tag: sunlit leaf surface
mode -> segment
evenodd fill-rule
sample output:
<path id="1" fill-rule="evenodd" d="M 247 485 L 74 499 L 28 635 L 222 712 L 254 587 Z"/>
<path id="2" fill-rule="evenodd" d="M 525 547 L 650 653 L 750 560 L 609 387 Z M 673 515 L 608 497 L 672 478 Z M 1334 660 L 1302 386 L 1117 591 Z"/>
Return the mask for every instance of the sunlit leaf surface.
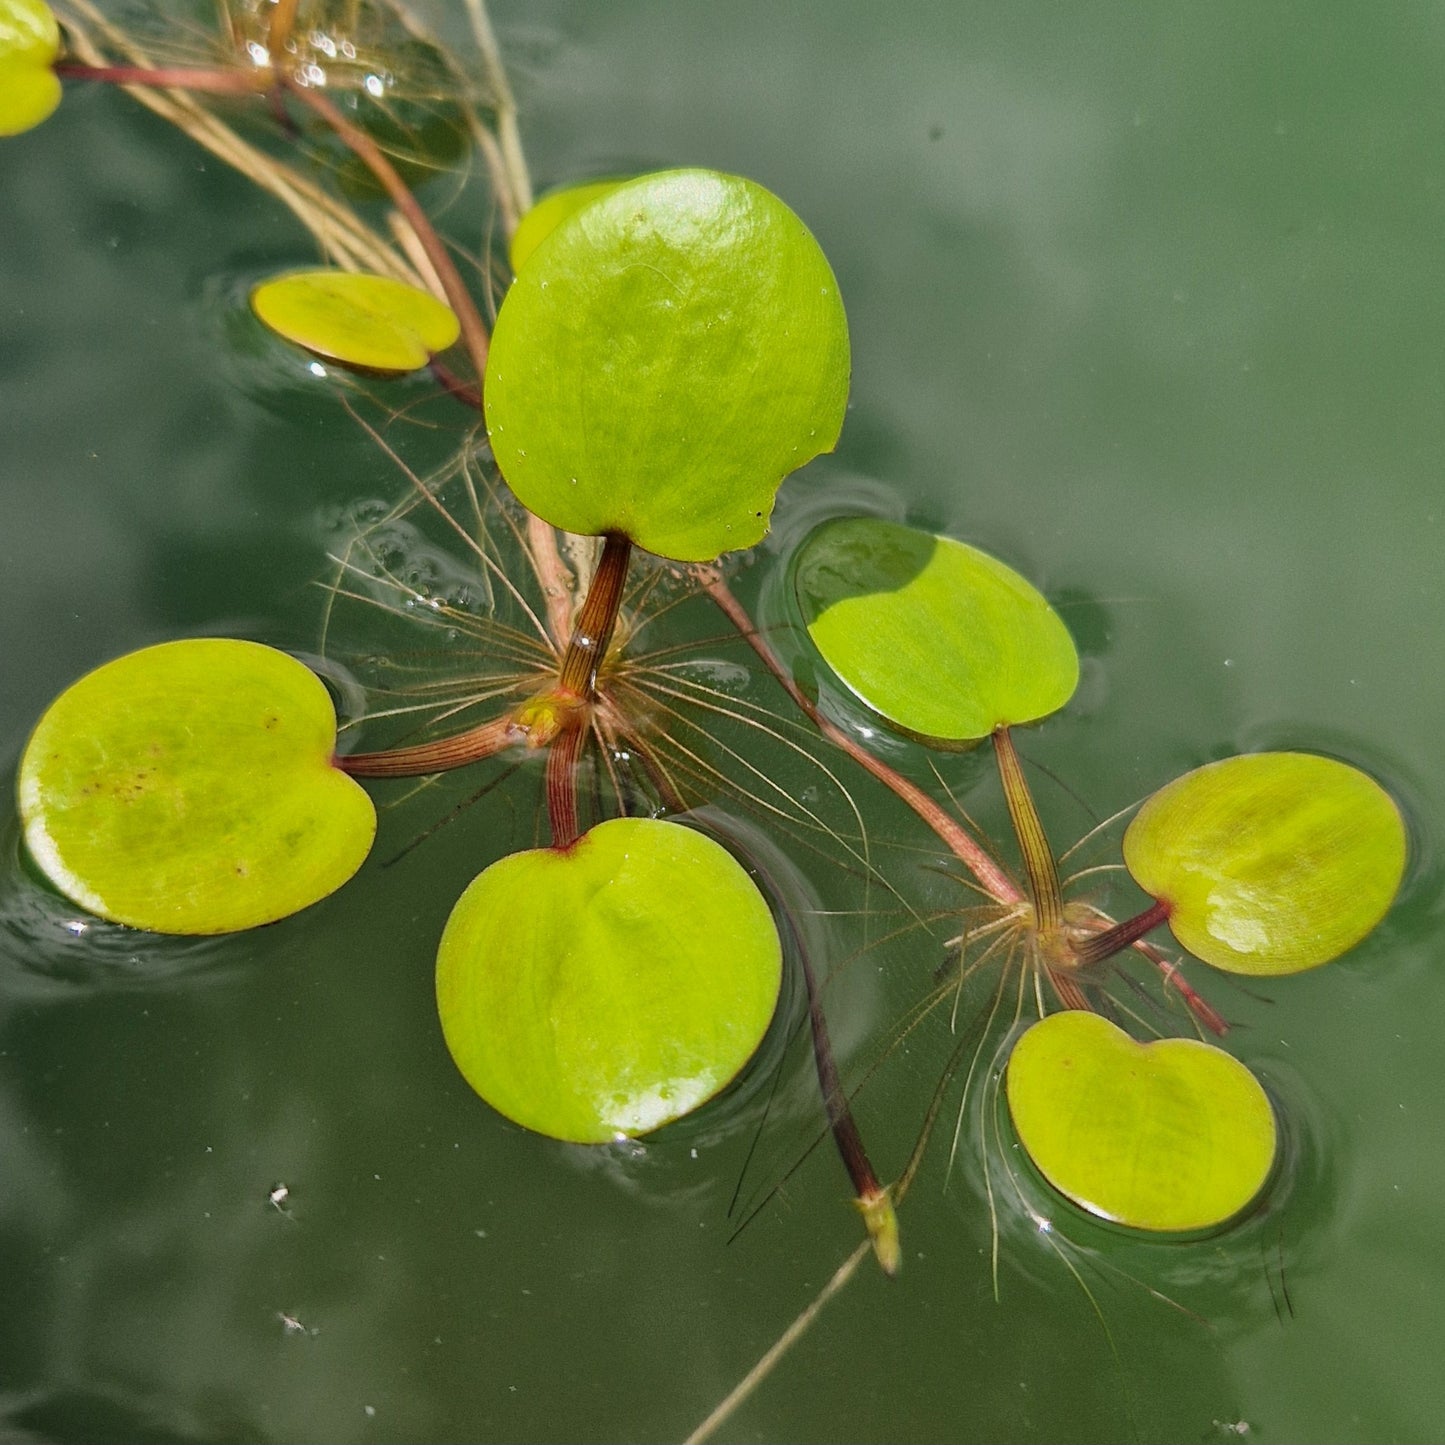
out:
<path id="1" fill-rule="evenodd" d="M 679 824 L 648 819 L 614 819 L 594 827 L 569 849 L 515 853 L 488 867 L 467 889 L 451 914 L 437 957 L 437 997 L 444 1033 L 456 1063 L 473 1088 L 498 1111 L 530 1129 L 566 1140 L 594 1143 L 649 1132 L 695 1109 L 729 1083 L 756 1050 L 774 1012 L 781 979 L 781 947 L 768 907 L 745 871 L 718 843 Z"/>
<path id="2" fill-rule="evenodd" d="M 908 732 L 952 743 L 983 738 L 1000 725 L 1033 722 L 1065 705 L 1077 685 L 1080 664 L 1069 632 L 1044 597 L 1019 574 L 985 553 L 963 543 L 876 518 L 856 517 L 824 521 L 805 540 L 795 563 L 795 592 L 810 636 L 832 671 L 871 709 Z"/>
<path id="3" fill-rule="evenodd" d="M 1070 1200 L 1098 1217 L 1143 1230 L 1167 1232 L 1195 1231 L 1222 1224 L 1254 1200 L 1269 1176 L 1276 1150 L 1276 1124 L 1268 1096 L 1249 1070 L 1225 1051 L 1192 1039 L 1164 1039 L 1141 1045 L 1109 1021 L 1090 1013 L 1071 1011 L 1051 1015 L 1030 1028 L 1014 1047 L 1007 1070 L 1006 1094 L 1017 1136 L 1044 1177 Z"/>
<path id="4" fill-rule="evenodd" d="M 1389 909 L 1400 884 L 1406 861 L 1406 831 L 1397 805 L 1375 781 L 1357 769 L 1333 759 L 1302 753 L 1260 753 L 1229 758 L 1192 771 L 1152 795 L 1126 830 L 1123 848 L 1126 865 L 1142 888 L 1170 905 L 1169 926 L 1181 944 L 1203 961 L 1230 972 L 1261 975 L 1294 973 L 1334 959 L 1369 933 Z"/>
<path id="5" fill-rule="evenodd" d="M 369 852 L 375 829 L 375 810 L 363 788 L 332 765 L 336 720 L 329 693 L 315 674 L 290 656 L 255 643 L 225 639 L 195 639 L 162 644 L 118 658 L 75 682 L 44 713 L 22 757 L 17 788 L 27 847 L 57 889 L 94 914 L 165 934 L 213 934 L 248 928 L 287 916 L 325 897 L 352 876 Z"/>
<path id="6" fill-rule="evenodd" d="M 846 322 L 834 275 L 812 235 L 781 201 L 750 181 L 705 170 L 679 170 L 632 180 L 562 220 L 517 276 L 498 314 L 485 379 L 487 424 L 498 466 L 523 504 L 553 524 L 584 534 L 622 533 L 647 550 L 679 560 L 703 560 L 756 543 L 766 532 L 778 486 L 787 474 L 835 444 L 843 421 L 850 367 Z"/>
<path id="7" fill-rule="evenodd" d="M 41 0 L 0 0 L 0 136 L 14 135 L 36 126 L 53 112 L 61 100 L 61 84 L 51 67 L 59 51 L 60 33 L 54 14 Z"/>
<path id="8" fill-rule="evenodd" d="M 282 336 L 309 351 L 346 365 L 371 371 L 400 373 L 418 369 L 458 340 L 459 324 L 454 312 L 427 292 L 390 278 L 371 274 L 322 269 L 295 272 L 260 283 L 251 293 L 251 306 L 261 321 Z"/>

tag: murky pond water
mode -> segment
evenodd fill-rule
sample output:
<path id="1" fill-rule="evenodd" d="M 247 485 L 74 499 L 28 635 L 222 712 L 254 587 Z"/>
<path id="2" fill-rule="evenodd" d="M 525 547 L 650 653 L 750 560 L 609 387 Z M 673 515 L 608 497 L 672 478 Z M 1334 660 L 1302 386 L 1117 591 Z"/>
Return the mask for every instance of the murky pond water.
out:
<path id="1" fill-rule="evenodd" d="M 1416 854 L 1403 899 L 1384 927 L 1344 962 L 1258 991 L 1198 976 L 1283 1110 L 1290 1148 L 1267 1215 L 1204 1244 L 1143 1244 L 1061 1216 L 1048 1232 L 1011 1193 L 999 1197 L 998 1299 L 977 1131 L 993 1104 L 980 1089 L 948 1170 L 951 1112 L 903 1212 L 905 1268 L 895 1284 L 862 1269 L 724 1431 L 730 1439 L 1429 1440 L 1444 1426 L 1445 1256 L 1437 1240 L 1445 1171 L 1445 976 L 1439 966 L 1445 384 L 1444 30 L 1430 12 L 1094 5 L 1062 11 L 914 3 L 830 7 L 499 4 L 494 10 L 537 183 L 687 161 L 749 174 L 781 194 L 810 223 L 835 267 L 849 311 L 856 369 L 842 446 L 784 492 L 780 537 L 838 496 L 968 538 L 1005 556 L 1061 603 L 1087 659 L 1077 703 L 1026 739 L 1048 825 L 1064 840 L 1204 759 L 1268 745 L 1319 748 L 1368 767 L 1403 800 Z M 434 944 L 452 900 L 485 861 L 531 838 L 534 779 L 525 775 L 389 868 L 382 865 L 468 789 L 386 813 L 380 853 L 344 892 L 296 919 L 228 941 L 161 941 L 88 922 L 40 887 L 20 853 L 12 807 L 0 831 L 0 1434 L 14 1440 L 679 1439 L 695 1426 L 824 1285 L 859 1233 L 838 1161 L 812 1140 L 806 1088 L 782 1103 L 744 1177 L 745 1196 L 784 1186 L 738 1238 L 728 1211 L 762 1111 L 757 1090 L 636 1146 L 584 1151 L 522 1134 L 474 1099 L 445 1056 L 431 999 Z M 224 631 L 315 653 L 329 550 L 358 501 L 397 497 L 405 484 L 342 410 L 239 355 L 226 318 L 249 278 L 314 256 L 293 221 L 120 94 L 73 91 L 45 127 L 0 147 L 0 486 L 3 490 L 0 739 L 11 767 L 45 703 L 88 667 L 164 637 Z M 883 1173 L 902 1169 L 950 1045 L 944 1016 L 910 1035 L 860 1090 L 859 1111 Z M 942 961 L 936 940 L 882 978 L 866 956 L 842 975 L 837 1033 L 855 1081 Z M 869 822 L 894 866 L 917 872 L 923 842 L 889 809 Z M 984 771 L 962 760 L 948 774 L 992 831 L 1007 825 Z M 800 864 L 830 908 L 848 904 L 849 876 L 804 849 Z M 489 222 L 456 209 L 446 224 L 471 239 Z M 781 542 L 738 585 L 755 594 Z"/>

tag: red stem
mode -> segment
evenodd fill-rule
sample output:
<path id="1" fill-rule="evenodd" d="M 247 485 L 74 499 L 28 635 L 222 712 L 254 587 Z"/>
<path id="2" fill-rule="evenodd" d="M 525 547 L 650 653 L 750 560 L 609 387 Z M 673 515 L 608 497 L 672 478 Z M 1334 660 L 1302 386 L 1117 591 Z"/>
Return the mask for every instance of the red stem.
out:
<path id="1" fill-rule="evenodd" d="M 51 68 L 59 77 L 124 85 L 137 85 L 224 94 L 256 94 L 269 88 L 275 82 L 272 73 L 263 69 L 213 69 L 185 67 L 95 66 L 76 61 L 60 61 Z"/>
<path id="2" fill-rule="evenodd" d="M 435 357 L 431 357 L 429 368 L 435 378 L 450 395 L 471 409 L 480 412 L 482 408 L 482 399 L 480 390 L 476 385 L 465 382 Z"/>
<path id="3" fill-rule="evenodd" d="M 1181 996 L 1190 1010 L 1203 1026 L 1218 1036 L 1224 1036 L 1229 1031 L 1229 1024 L 1185 979 L 1177 964 L 1169 959 L 1163 952 L 1142 938 L 1133 943 L 1134 950 L 1148 959 L 1158 967 L 1167 987 L 1173 987 Z"/>
<path id="4" fill-rule="evenodd" d="M 560 671 L 560 691 L 590 702 L 595 699 L 597 674 L 604 659 L 614 630 L 627 580 L 632 544 L 625 535 L 610 532 L 605 539 L 603 551 L 582 606 L 577 613 Z"/>
<path id="5" fill-rule="evenodd" d="M 464 342 L 480 385 L 484 374 L 489 341 L 487 330 L 472 298 L 455 267 L 447 249 L 419 203 L 373 139 L 345 117 L 328 98 L 315 89 L 283 79 L 287 92 L 318 115 L 368 168 L 411 227 L 433 267 L 451 307 L 458 317 Z"/>
<path id="6" fill-rule="evenodd" d="M 1081 965 L 1101 963 L 1131 945 L 1168 919 L 1171 909 L 1167 902 L 1155 899 L 1145 910 L 1132 918 L 1120 922 L 1073 945 L 1074 956 Z"/>
<path id="7" fill-rule="evenodd" d="M 808 999 L 815 1067 L 830 1127 L 840 1155 L 859 1198 L 874 1198 L 882 1193 L 882 1188 L 869 1158 L 836 1065 L 816 977 L 805 950 L 799 948 Z"/>
<path id="8" fill-rule="evenodd" d="M 455 769 L 494 755 L 521 738 L 509 715 L 487 722 L 460 734 L 428 743 L 387 750 L 341 756 L 335 759 L 335 765 L 342 771 L 354 777 L 387 778 L 419 776 Z"/>
<path id="9" fill-rule="evenodd" d="M 577 797 L 577 774 L 587 730 L 580 726 L 569 726 L 564 728 L 550 744 L 545 769 L 545 793 L 553 847 L 559 849 L 570 848 L 581 835 Z"/>

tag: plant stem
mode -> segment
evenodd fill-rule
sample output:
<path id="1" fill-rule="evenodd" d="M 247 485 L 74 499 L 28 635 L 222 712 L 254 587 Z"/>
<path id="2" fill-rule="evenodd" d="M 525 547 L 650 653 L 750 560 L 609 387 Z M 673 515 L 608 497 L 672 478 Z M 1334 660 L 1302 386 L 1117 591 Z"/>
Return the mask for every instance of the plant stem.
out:
<path id="1" fill-rule="evenodd" d="M 907 804 L 969 870 L 986 893 L 1002 904 L 1019 902 L 1022 895 L 1017 885 L 971 834 L 922 789 L 866 749 L 823 716 L 814 702 L 799 688 L 720 574 L 712 568 L 696 569 L 704 588 L 798 707 L 830 742 L 839 747 Z"/>
<path id="2" fill-rule="evenodd" d="M 577 795 L 577 769 L 591 722 L 598 673 L 613 633 L 627 579 L 632 543 L 622 534 L 607 534 L 599 564 L 573 626 L 560 668 L 558 687 L 535 698 L 515 715 L 531 746 L 548 746 L 545 791 L 553 848 L 568 848 L 581 836 Z"/>
<path id="3" fill-rule="evenodd" d="M 490 757 L 520 739 L 520 733 L 510 716 L 503 716 L 451 737 L 413 746 L 337 757 L 334 763 L 340 770 L 354 777 L 391 778 L 418 776 L 450 770 Z"/>
<path id="4" fill-rule="evenodd" d="M 372 138 L 342 114 L 329 99 L 313 88 L 282 79 L 286 92 L 315 112 L 370 171 L 414 231 L 438 277 L 449 305 L 458 317 L 463 339 L 480 386 L 484 375 L 489 337 L 473 298 L 463 282 L 446 247 L 415 197 Z"/>
<path id="5" fill-rule="evenodd" d="M 1099 963 L 1128 947 L 1168 919 L 1171 909 L 1167 902 L 1156 899 L 1142 912 L 1130 919 L 1120 922 L 1073 945 L 1074 955 L 1080 965 Z"/>
<path id="6" fill-rule="evenodd" d="M 262 92 L 272 85 L 274 77 L 266 69 L 251 69 L 90 65 L 77 61 L 60 61 L 51 68 L 61 78 L 93 81 L 122 85 L 135 85 L 200 92 L 246 95 Z"/>
<path id="7" fill-rule="evenodd" d="M 563 728 L 549 745 L 545 769 L 545 794 L 553 847 L 559 849 L 571 848 L 581 834 L 577 796 L 577 770 L 587 733 L 586 727 L 573 725 Z"/>
<path id="8" fill-rule="evenodd" d="M 569 775 L 578 760 L 591 704 L 595 702 L 597 675 L 612 637 L 626 583 L 631 553 L 631 541 L 619 534 L 609 534 L 587 596 L 578 612 L 562 661 L 556 686 L 539 693 L 511 713 L 453 736 L 418 745 L 340 757 L 336 766 L 357 777 L 407 777 L 449 770 L 489 757 L 513 743 L 524 742 L 534 748 L 551 747 L 545 779 L 555 846 L 566 846 L 578 836 L 575 782 Z M 566 789 L 573 791 L 569 802 L 561 796 Z"/>
<path id="9" fill-rule="evenodd" d="M 597 676 L 613 634 L 626 584 L 632 548 L 630 540 L 622 534 L 608 533 L 605 539 L 603 551 L 582 606 L 577 613 L 560 671 L 561 692 L 589 702 L 595 698 Z"/>
<path id="10" fill-rule="evenodd" d="M 274 66 L 276 58 L 286 47 L 294 27 L 299 0 L 276 0 L 267 32 L 267 50 Z"/>
<path id="11" fill-rule="evenodd" d="M 1160 971 L 1166 986 L 1175 988 L 1197 1020 L 1206 1028 L 1221 1038 L 1228 1033 L 1230 1025 L 1185 979 L 1177 964 L 1155 946 L 1141 938 L 1133 943 L 1134 950 L 1153 963 Z"/>
<path id="12" fill-rule="evenodd" d="M 435 378 L 442 387 L 459 402 L 473 410 L 480 412 L 482 408 L 481 392 L 478 386 L 464 381 L 435 357 L 431 357 L 429 368 Z"/>
<path id="13" fill-rule="evenodd" d="M 901 1262 L 899 1231 L 890 1191 L 879 1182 L 839 1076 L 818 983 L 809 955 L 789 912 L 784 908 L 783 915 L 787 921 L 801 962 L 807 993 L 815 1066 L 830 1128 L 838 1151 L 856 1194 L 855 1203 L 863 1217 L 879 1266 L 891 1278 L 897 1275 Z"/>
<path id="14" fill-rule="evenodd" d="M 545 599 L 548 632 L 560 653 L 567 647 L 572 629 L 572 600 L 576 582 L 572 572 L 563 561 L 558 547 L 556 529 L 528 511 L 526 522 L 526 544 L 533 570 Z"/>
<path id="15" fill-rule="evenodd" d="M 701 1445 L 710 1440 L 771 1373 L 779 1362 L 812 1325 L 824 1307 L 850 1280 L 869 1249 L 867 1241 L 860 1243 L 836 1271 L 819 1293 L 729 1393 L 685 1440 L 683 1445 Z"/>
<path id="16" fill-rule="evenodd" d="M 466 7 L 475 42 L 483 61 L 488 83 L 494 97 L 492 107 L 496 122 L 499 171 L 506 184 L 498 187 L 509 238 L 519 219 L 533 204 L 530 176 L 522 150 L 517 123 L 517 112 L 493 27 L 482 0 L 466 0 Z"/>
<path id="17" fill-rule="evenodd" d="M 1007 805 L 1019 843 L 1035 909 L 1036 930 L 1044 945 L 1063 938 L 1063 903 L 1056 864 L 1007 726 L 999 726 L 991 735 Z"/>

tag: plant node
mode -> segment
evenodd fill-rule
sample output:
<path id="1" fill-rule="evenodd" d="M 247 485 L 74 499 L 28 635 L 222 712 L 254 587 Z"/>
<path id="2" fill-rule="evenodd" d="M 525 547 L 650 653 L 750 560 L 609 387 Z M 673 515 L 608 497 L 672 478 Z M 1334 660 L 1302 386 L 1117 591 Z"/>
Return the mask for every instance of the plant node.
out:
<path id="1" fill-rule="evenodd" d="M 589 706 L 585 700 L 564 688 L 558 687 L 532 698 L 516 710 L 510 721 L 528 748 L 539 749 L 548 746 L 565 730 L 585 728 L 589 718 Z"/>

